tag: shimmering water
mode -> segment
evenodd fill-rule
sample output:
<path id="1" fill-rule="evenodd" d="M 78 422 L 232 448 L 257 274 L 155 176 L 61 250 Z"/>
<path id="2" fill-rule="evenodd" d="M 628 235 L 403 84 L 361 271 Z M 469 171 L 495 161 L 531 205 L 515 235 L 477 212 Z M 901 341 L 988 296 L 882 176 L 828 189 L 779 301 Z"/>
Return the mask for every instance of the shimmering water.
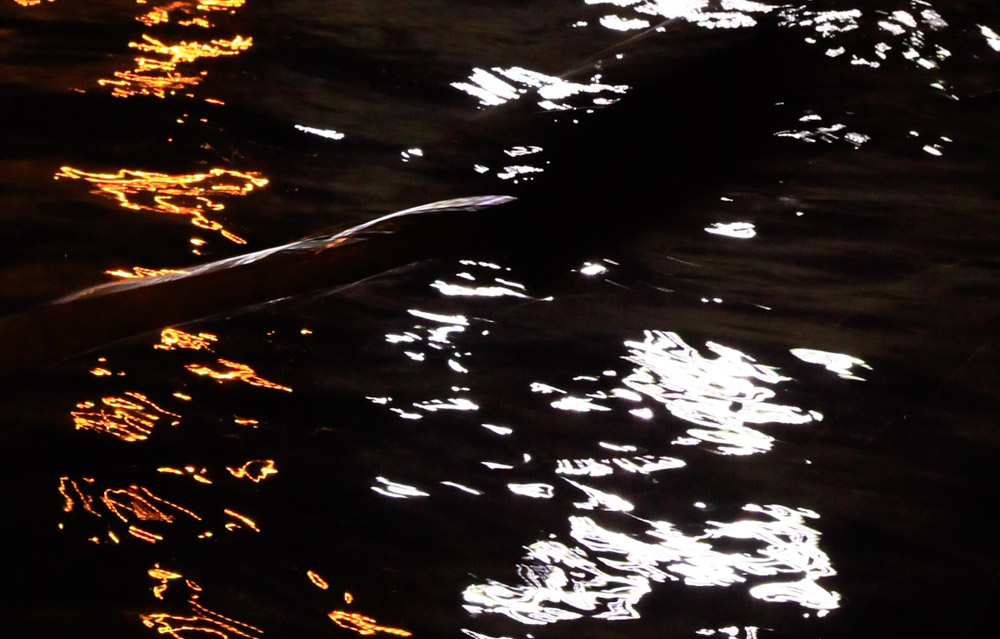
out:
<path id="1" fill-rule="evenodd" d="M 0 158 L 0 359 L 4 488 L 3 636 L 314 637 L 364 635 L 499 638 L 977 636 L 992 628 L 1000 571 L 991 512 L 996 504 L 998 266 L 997 161 L 1000 12 L 989 2 L 758 3 L 740 0 L 572 0 L 501 4 L 215 0 L 164 2 L 7 0 L 0 8 L 0 87 L 6 104 Z"/>

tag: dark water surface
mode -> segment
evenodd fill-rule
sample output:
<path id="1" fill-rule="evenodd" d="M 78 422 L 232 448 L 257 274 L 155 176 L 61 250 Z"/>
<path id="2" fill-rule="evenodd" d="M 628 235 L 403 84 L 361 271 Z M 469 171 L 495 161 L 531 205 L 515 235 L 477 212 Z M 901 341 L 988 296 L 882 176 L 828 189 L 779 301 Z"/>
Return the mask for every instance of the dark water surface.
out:
<path id="1" fill-rule="evenodd" d="M 1 636 L 222 638 L 390 636 L 499 638 L 988 636 L 997 609 L 1000 573 L 993 513 L 997 508 L 1000 195 L 1000 11 L 993 2 L 760 3 L 743 0 L 575 0 L 495 3 L 427 2 L 3 0 L 0 10 L 0 90 L 5 108 L 0 153 L 0 351 L 4 507 Z M 383 215 L 449 200 L 358 229 Z"/>

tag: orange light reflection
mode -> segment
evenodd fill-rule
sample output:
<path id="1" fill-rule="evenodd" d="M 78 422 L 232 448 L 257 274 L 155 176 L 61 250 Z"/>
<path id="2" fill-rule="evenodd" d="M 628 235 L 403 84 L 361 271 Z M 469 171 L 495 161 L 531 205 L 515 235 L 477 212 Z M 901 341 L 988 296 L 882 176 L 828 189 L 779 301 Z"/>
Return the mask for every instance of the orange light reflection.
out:
<path id="1" fill-rule="evenodd" d="M 217 371 L 208 367 L 191 364 L 187 365 L 186 369 L 200 376 L 208 376 L 220 382 L 237 379 L 253 386 L 292 392 L 291 388 L 264 379 L 258 376 L 252 368 L 247 365 L 219 358 L 218 361 L 230 370 L 226 371 Z"/>
<path id="2" fill-rule="evenodd" d="M 391 627 L 379 626 L 374 619 L 357 613 L 352 613 L 344 611 L 332 611 L 328 616 L 339 626 L 346 629 L 354 631 L 362 635 L 372 635 L 378 632 L 407 637 L 413 634 L 406 630 Z"/>
<path id="3" fill-rule="evenodd" d="M 323 590 L 327 590 L 329 587 L 326 581 L 318 574 L 310 570 L 306 573 L 312 583 Z"/>
<path id="4" fill-rule="evenodd" d="M 256 532 L 260 533 L 260 530 L 255 523 L 255 522 L 247 517 L 229 509 L 225 509 L 224 512 Z M 241 526 L 234 522 L 226 523 L 226 528 L 231 531 Z"/>
<path id="5" fill-rule="evenodd" d="M 277 473 L 273 460 L 266 459 L 264 460 L 252 460 L 247 462 L 238 468 L 230 467 L 227 466 L 227 470 L 236 478 L 245 478 L 250 479 L 253 483 L 258 483 L 267 477 Z"/>
<path id="6" fill-rule="evenodd" d="M 123 209 L 188 216 L 195 227 L 217 232 L 227 239 L 238 244 L 246 244 L 245 240 L 227 230 L 218 222 L 209 219 L 205 216 L 206 210 L 219 213 L 226 207 L 218 200 L 218 196 L 245 196 L 256 188 L 268 185 L 268 180 L 255 172 L 242 172 L 214 167 L 207 172 L 175 175 L 137 170 L 121 169 L 114 173 L 88 172 L 65 165 L 55 174 L 55 178 L 83 179 L 95 187 L 93 193 L 113 197 Z"/>

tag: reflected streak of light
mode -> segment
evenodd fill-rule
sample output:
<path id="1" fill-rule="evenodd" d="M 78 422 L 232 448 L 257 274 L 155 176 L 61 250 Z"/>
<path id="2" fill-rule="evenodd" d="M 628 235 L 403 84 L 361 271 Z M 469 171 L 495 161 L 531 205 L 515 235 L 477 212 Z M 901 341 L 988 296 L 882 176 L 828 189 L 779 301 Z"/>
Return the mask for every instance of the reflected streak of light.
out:
<path id="1" fill-rule="evenodd" d="M 236 519 L 244 525 L 258 533 L 261 531 L 253 520 L 230 509 L 225 509 L 224 513 Z M 226 524 L 227 530 L 233 530 L 239 527 L 239 524 L 232 522 Z"/>
<path id="2" fill-rule="evenodd" d="M 709 360 L 687 344 L 675 333 L 646 330 L 644 342 L 626 341 L 630 354 L 622 358 L 638 366 L 622 380 L 627 388 L 662 403 L 672 415 L 700 427 L 687 430 L 687 434 L 700 441 L 717 445 L 716 451 L 726 454 L 746 455 L 763 452 L 771 449 L 773 438 L 746 425 L 771 423 L 802 424 L 813 422 L 818 414 L 806 413 L 800 408 L 770 402 L 776 394 L 771 388 L 755 385 L 754 380 L 774 384 L 789 380 L 770 367 L 755 363 L 754 359 L 734 349 L 709 341 L 705 346 L 718 357 Z"/>
<path id="3" fill-rule="evenodd" d="M 190 579 L 184 579 L 184 583 L 191 592 L 187 602 L 191 606 L 190 614 L 182 615 L 163 613 L 142 614 L 140 618 L 147 628 L 156 628 L 159 634 L 164 634 L 179 639 L 188 639 L 192 632 L 198 636 L 210 635 L 225 639 L 233 635 L 249 639 L 261 639 L 262 635 L 261 629 L 209 609 L 198 602 L 202 588 Z M 162 601 L 164 592 L 171 582 L 180 580 L 183 576 L 178 573 L 160 568 L 159 564 L 155 564 L 153 569 L 148 571 L 149 576 L 160 582 L 153 590 L 155 596 Z"/>
<path id="4" fill-rule="evenodd" d="M 747 222 L 735 222 L 733 223 L 716 223 L 711 226 L 704 229 L 708 233 L 739 239 L 749 239 L 756 236 L 756 232 L 754 224 Z"/>
<path id="5" fill-rule="evenodd" d="M 440 410 L 475 411 L 479 409 L 478 405 L 464 398 L 449 398 L 446 403 L 439 400 L 432 400 L 425 402 L 415 403 L 414 407 L 430 412 L 436 412 Z"/>
<path id="6" fill-rule="evenodd" d="M 501 286 L 484 286 L 472 287 L 452 284 L 439 280 L 437 280 L 430 285 L 442 294 L 446 296 L 463 296 L 492 297 L 511 296 L 520 298 L 529 299 L 526 294 Z"/>
<path id="7" fill-rule="evenodd" d="M 93 498 L 85 493 L 81 491 L 76 481 L 64 476 L 60 478 L 59 491 L 65 499 L 64 507 L 63 508 L 64 512 L 71 512 L 74 506 L 74 499 L 69 493 L 67 486 L 71 485 L 84 509 L 94 515 L 100 517 L 100 515 L 93 507 Z"/>
<path id="8" fill-rule="evenodd" d="M 160 342 L 154 346 L 155 349 L 162 350 L 174 350 L 178 348 L 184 349 L 197 350 L 206 349 L 211 351 L 211 343 L 218 341 L 218 337 L 213 334 L 205 332 L 194 334 L 187 333 L 178 329 L 170 328 L 166 328 L 161 331 Z"/>
<path id="9" fill-rule="evenodd" d="M 408 313 L 416 317 L 444 324 L 463 326 L 468 326 L 468 321 L 466 317 L 462 315 L 458 315 L 450 316 L 426 312 L 414 309 L 409 309 Z"/>
<path id="10" fill-rule="evenodd" d="M 163 539 L 162 536 L 145 530 L 133 525 L 130 525 L 128 531 L 132 535 L 140 540 L 155 544 Z"/>
<path id="11" fill-rule="evenodd" d="M 616 495 L 598 490 L 584 485 L 568 479 L 564 480 L 584 492 L 589 499 L 585 502 L 574 502 L 575 507 L 585 510 L 593 510 L 598 508 L 609 511 L 616 512 L 630 512 L 634 509 L 634 505 L 626 500 Z"/>
<path id="12" fill-rule="evenodd" d="M 512 493 L 523 496 L 540 499 L 551 499 L 554 495 L 554 487 L 548 484 L 540 483 L 527 483 L 523 484 L 517 483 L 509 483 L 508 488 Z"/>
<path id="13" fill-rule="evenodd" d="M 478 496 L 483 494 L 483 492 L 454 482 L 448 481 L 442 481 L 440 484 L 455 488 L 464 492 Z"/>
<path id="14" fill-rule="evenodd" d="M 372 490 L 387 497 L 404 499 L 409 498 L 424 497 L 428 497 L 429 493 L 423 492 L 415 487 L 392 481 L 380 476 L 375 480 L 383 486 L 371 486 Z"/>
<path id="15" fill-rule="evenodd" d="M 168 581 L 182 578 L 182 574 L 166 570 L 160 568 L 159 564 L 155 564 L 153 569 L 148 570 L 149 576 L 160 581 L 160 583 L 153 587 L 153 594 L 158 599 L 163 599 L 163 593 L 168 587 Z"/>
<path id="16" fill-rule="evenodd" d="M 79 410 L 71 412 L 76 430 L 93 430 L 110 434 L 126 442 L 142 441 L 146 439 L 161 416 L 171 416 L 179 419 L 180 415 L 165 410 L 153 403 L 144 394 L 129 391 L 124 394 L 130 399 L 119 397 L 104 397 L 101 402 L 112 411 L 102 408 L 95 409 L 94 403 L 89 401 L 76 404 Z"/>
<path id="17" fill-rule="evenodd" d="M 214 167 L 207 172 L 175 175 L 137 170 L 121 169 L 114 173 L 89 172 L 63 165 L 54 178 L 83 179 L 96 188 L 93 193 L 113 197 L 121 207 L 130 210 L 188 216 L 195 227 L 217 232 L 234 243 L 246 244 L 244 239 L 228 231 L 218 222 L 208 219 L 205 215 L 206 209 L 215 212 L 224 211 L 225 205 L 217 201 L 218 196 L 244 196 L 256 189 L 268 185 L 268 180 L 255 172 L 242 172 Z"/>
<path id="18" fill-rule="evenodd" d="M 258 483 L 269 476 L 277 473 L 273 460 L 267 459 L 261 460 L 252 460 L 247 462 L 238 468 L 228 467 L 227 465 L 227 469 L 235 478 L 246 478 L 255 483 Z"/>
<path id="19" fill-rule="evenodd" d="M 253 369 L 247 365 L 219 358 L 218 361 L 230 370 L 226 371 L 217 371 L 208 367 L 192 364 L 186 365 L 186 369 L 200 376 L 208 376 L 222 383 L 223 382 L 235 379 L 256 387 L 260 387 L 288 392 L 292 392 L 292 388 L 271 382 L 257 375 Z"/>
<path id="20" fill-rule="evenodd" d="M 183 476 L 186 474 L 190 475 L 196 482 L 204 484 L 212 484 L 213 482 L 206 477 L 207 469 L 203 468 L 197 471 L 195 467 L 190 465 L 180 469 L 169 467 L 161 467 L 157 468 L 157 472 L 168 474 L 173 474 Z"/>
<path id="21" fill-rule="evenodd" d="M 372 635 L 378 632 L 405 637 L 413 636 L 411 632 L 402 629 L 378 625 L 376 621 L 372 618 L 356 613 L 335 610 L 328 614 L 329 618 L 336 624 L 341 627 L 358 633 L 362 635 Z"/>
<path id="22" fill-rule="evenodd" d="M 345 134 L 331 129 L 319 129 L 296 124 L 294 128 L 303 132 L 338 141 L 345 138 Z"/>
<path id="23" fill-rule="evenodd" d="M 142 279 L 169 274 L 185 274 L 186 271 L 178 269 L 171 269 L 167 268 L 159 269 L 152 269 L 139 266 L 134 266 L 130 272 L 122 269 L 118 269 L 105 271 L 106 274 L 122 279 Z"/>
<path id="24" fill-rule="evenodd" d="M 803 348 L 796 348 L 789 351 L 797 358 L 807 363 L 822 365 L 828 370 L 845 379 L 864 381 L 864 378 L 855 375 L 850 371 L 855 365 L 869 370 L 873 369 L 861 359 L 850 355 Z"/>
<path id="25" fill-rule="evenodd" d="M 311 570 L 307 571 L 307 575 L 311 582 L 316 586 L 323 590 L 327 590 L 329 587 L 328 583 L 317 573 Z"/>
<path id="26" fill-rule="evenodd" d="M 110 376 L 112 372 L 107 369 L 99 367 L 90 370 L 90 374 L 97 376 Z"/>
<path id="27" fill-rule="evenodd" d="M 41 0 L 15 0 L 16 3 L 22 6 L 27 7 L 35 6 L 41 4 Z M 54 0 L 48 0 L 51 2 Z"/>

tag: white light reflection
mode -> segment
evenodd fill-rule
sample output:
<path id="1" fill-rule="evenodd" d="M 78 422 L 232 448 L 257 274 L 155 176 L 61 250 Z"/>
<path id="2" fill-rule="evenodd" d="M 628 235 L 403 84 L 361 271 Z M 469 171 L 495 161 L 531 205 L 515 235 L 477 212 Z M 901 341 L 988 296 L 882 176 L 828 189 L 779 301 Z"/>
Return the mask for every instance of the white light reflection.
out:
<path id="1" fill-rule="evenodd" d="M 756 363 L 754 359 L 737 350 L 709 341 L 705 346 L 717 357 L 709 359 L 687 344 L 675 333 L 659 331 L 645 331 L 645 341 L 625 341 L 630 354 L 622 358 L 638 366 L 622 380 L 627 388 L 664 405 L 673 416 L 700 426 L 688 430 L 687 434 L 696 440 L 716 445 L 716 451 L 726 454 L 744 455 L 763 452 L 771 449 L 773 438 L 747 425 L 769 423 L 804 424 L 814 420 L 814 416 L 797 407 L 773 403 L 774 390 L 754 383 L 776 384 L 791 379 L 781 375 L 773 368 Z"/>
<path id="2" fill-rule="evenodd" d="M 556 473 L 561 475 L 598 477 L 610 475 L 614 472 L 615 467 L 625 472 L 644 475 L 664 470 L 678 469 L 686 466 L 685 462 L 677 458 L 665 456 L 644 455 L 642 456 L 624 457 L 596 460 L 591 458 L 579 459 L 561 459 L 557 461 Z"/>
<path id="3" fill-rule="evenodd" d="M 333 140 L 341 140 L 345 138 L 345 134 L 339 132 L 331 129 L 321 129 L 303 126 L 297 124 L 293 127 L 300 131 Z"/>
<path id="4" fill-rule="evenodd" d="M 979 26 L 981 35 L 986 39 L 988 45 L 995 51 L 1000 52 L 1000 34 L 999 34 L 988 27 L 984 25 L 976 25 Z"/>
<path id="5" fill-rule="evenodd" d="M 387 497 L 404 499 L 408 498 L 427 497 L 430 495 L 420 490 L 415 487 L 391 481 L 381 476 L 375 479 L 382 486 L 371 486 L 372 490 Z"/>
<path id="6" fill-rule="evenodd" d="M 805 520 L 819 517 L 807 509 L 791 509 L 780 505 L 760 506 L 749 504 L 742 509 L 751 517 L 727 523 L 709 522 L 701 534 L 687 536 L 667 521 L 650 521 L 646 535 L 651 541 L 604 528 L 588 517 L 570 516 L 570 536 L 577 545 L 568 545 L 549 539 L 528 546 L 525 561 L 517 569 L 524 583 L 512 586 L 494 581 L 468 586 L 463 594 L 466 610 L 473 614 L 499 613 L 527 625 L 542 625 L 589 616 L 599 619 L 619 620 L 639 618 L 634 606 L 651 590 L 651 583 L 678 582 L 697 587 L 728 587 L 762 578 L 771 578 L 748 589 L 750 596 L 766 602 L 792 602 L 812 610 L 827 611 L 839 607 L 839 595 L 820 586 L 817 580 L 836 574 L 827 555 L 818 546 L 819 532 L 805 525 Z M 712 547 L 715 540 L 734 540 L 757 542 L 754 552 L 722 552 Z"/>
<path id="7" fill-rule="evenodd" d="M 615 512 L 630 512 L 634 509 L 634 505 L 626 500 L 616 495 L 598 490 L 576 482 L 572 480 L 566 479 L 567 482 L 584 492 L 589 499 L 585 502 L 578 502 L 574 503 L 575 507 L 585 510 L 591 510 L 598 509 Z"/>
<path id="8" fill-rule="evenodd" d="M 510 483 L 507 488 L 512 492 L 516 494 L 528 497 L 542 499 L 551 499 L 554 495 L 554 487 L 548 484 L 540 483 Z"/>
<path id="9" fill-rule="evenodd" d="M 732 223 L 716 223 L 711 226 L 704 229 L 708 233 L 739 239 L 749 239 L 756 236 L 756 231 L 753 223 L 745 222 L 734 222 Z"/>
<path id="10" fill-rule="evenodd" d="M 873 369 L 862 360 L 850 355 L 803 348 L 789 349 L 792 355 L 807 363 L 822 365 L 828 370 L 845 379 L 864 381 L 864 378 L 855 375 L 850 371 L 855 365 L 869 370 Z"/>

